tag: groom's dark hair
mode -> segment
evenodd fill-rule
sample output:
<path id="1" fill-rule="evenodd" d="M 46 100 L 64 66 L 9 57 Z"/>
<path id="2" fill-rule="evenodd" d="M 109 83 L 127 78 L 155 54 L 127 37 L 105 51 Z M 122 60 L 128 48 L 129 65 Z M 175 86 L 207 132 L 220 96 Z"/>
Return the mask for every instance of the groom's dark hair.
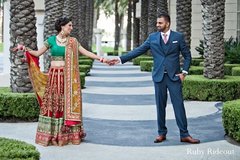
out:
<path id="1" fill-rule="evenodd" d="M 168 13 L 160 13 L 158 16 L 158 18 L 164 18 L 165 20 L 166 21 L 170 23 L 171 21 L 171 19 Z"/>

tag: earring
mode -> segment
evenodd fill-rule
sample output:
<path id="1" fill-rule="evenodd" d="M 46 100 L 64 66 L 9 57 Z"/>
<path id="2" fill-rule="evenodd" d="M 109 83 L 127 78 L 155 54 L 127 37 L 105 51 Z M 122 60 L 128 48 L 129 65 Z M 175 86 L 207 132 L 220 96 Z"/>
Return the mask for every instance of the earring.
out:
<path id="1" fill-rule="evenodd" d="M 61 35 L 64 36 L 64 31 L 61 31 Z"/>

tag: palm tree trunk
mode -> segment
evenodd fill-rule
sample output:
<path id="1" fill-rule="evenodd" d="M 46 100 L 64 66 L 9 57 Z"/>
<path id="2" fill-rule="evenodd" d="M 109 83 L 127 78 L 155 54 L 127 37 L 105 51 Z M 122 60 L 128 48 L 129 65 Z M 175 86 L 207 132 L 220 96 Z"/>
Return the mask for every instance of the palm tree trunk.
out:
<path id="1" fill-rule="evenodd" d="M 79 26 L 78 28 L 79 24 L 79 9 L 78 9 L 79 7 L 78 0 L 65 0 L 64 3 L 63 15 L 64 17 L 68 17 L 72 18 L 73 28 L 72 33 L 71 31 L 71 36 L 72 36 L 78 39 L 79 41 Z"/>
<path id="2" fill-rule="evenodd" d="M 15 0 L 11 0 L 10 3 L 10 36 L 11 34 L 10 40 L 11 44 L 10 48 L 17 47 L 15 46 L 18 44 L 22 44 L 28 47 L 33 49 L 37 49 L 37 41 L 36 24 L 36 20 L 33 0 L 27 0 L 23 1 Z M 13 51 L 10 49 L 10 58 L 11 66 L 10 77 L 11 75 L 10 81 L 12 92 L 28 92 L 32 91 L 32 86 L 29 78 L 28 71 L 28 65 L 20 60 L 24 57 L 23 51 L 18 51 L 16 54 L 11 52 Z"/>
<path id="3" fill-rule="evenodd" d="M 45 40 L 49 37 L 56 34 L 55 26 L 55 22 L 58 18 L 62 17 L 63 14 L 64 0 L 45 0 L 45 6 L 44 27 L 44 38 Z M 44 71 L 47 72 L 50 66 L 50 57 L 49 52 L 44 54 Z"/>
<path id="4" fill-rule="evenodd" d="M 149 34 L 156 31 L 156 27 L 157 13 L 157 1 L 155 0 L 149 0 L 148 7 L 148 34 Z"/>
<path id="5" fill-rule="evenodd" d="M 204 47 L 204 77 L 211 79 L 214 78 L 224 78 L 224 52 L 225 54 L 224 45 L 224 33 L 225 11 L 225 0 L 218 0 L 220 1 L 212 0 L 201 0 L 202 9 L 203 25 Z"/>
<path id="6" fill-rule="evenodd" d="M 120 17 L 118 9 L 118 6 L 119 0 L 116 0 L 115 3 L 115 40 L 114 51 L 118 51 L 119 47 L 120 39 L 120 28 L 121 30 L 120 26 L 121 20 L 120 22 Z"/>
<path id="7" fill-rule="evenodd" d="M 86 36 L 87 38 L 86 25 L 87 25 L 86 22 L 86 11 L 87 3 L 86 1 L 88 0 L 79 0 L 79 8 L 80 12 L 79 21 L 80 19 L 79 24 L 79 33 L 80 37 L 79 39 L 80 43 L 83 47 L 87 49 L 88 47 L 88 42 Z"/>
<path id="8" fill-rule="evenodd" d="M 179 32 L 183 33 L 185 37 L 185 41 L 186 41 L 188 47 L 190 48 L 191 44 L 191 26 L 192 8 L 192 0 L 187 0 L 181 1 L 183 0 L 177 0 L 176 8 L 177 16 L 176 18 L 177 20 L 176 30 Z"/>
<path id="9" fill-rule="evenodd" d="M 91 30 L 90 32 L 91 28 L 90 26 L 91 24 L 91 15 L 92 17 L 91 8 L 91 0 L 87 0 L 86 3 L 86 11 L 85 16 L 86 14 L 85 19 L 86 17 L 85 22 L 86 22 L 85 29 L 85 34 L 86 32 L 85 37 L 87 43 L 85 44 L 87 44 L 86 49 L 89 50 L 91 49 L 90 45 L 89 41 L 90 43 L 90 36 L 91 32 L 90 34 Z"/>
<path id="10" fill-rule="evenodd" d="M 94 21 L 94 0 L 89 0 L 90 2 L 89 1 L 90 5 L 89 3 L 89 9 L 90 13 L 89 14 L 90 18 L 89 27 L 89 37 L 88 42 L 89 50 L 91 51 L 92 50 L 92 46 L 93 32 L 93 27 L 94 23 L 93 25 Z"/>
<path id="11" fill-rule="evenodd" d="M 177 15 L 176 19 L 177 23 L 176 28 L 177 31 L 183 33 L 185 38 L 186 43 L 189 49 L 190 49 L 191 45 L 191 28 L 192 6 L 192 0 L 187 0 L 183 1 L 181 0 L 177 0 L 176 5 L 176 11 Z M 182 66 L 184 62 L 182 55 L 180 55 L 180 66 Z"/>
<path id="12" fill-rule="evenodd" d="M 133 15 L 134 13 L 133 18 L 133 48 L 134 48 L 138 47 L 140 42 L 139 43 L 140 37 L 139 38 L 140 29 L 140 19 L 138 18 L 136 18 L 136 4 L 138 1 L 139 0 L 134 0 L 133 5 Z"/>
<path id="13" fill-rule="evenodd" d="M 127 51 L 131 50 L 131 46 L 132 34 L 132 0 L 128 0 L 128 12 L 127 27 L 127 36 L 126 47 Z"/>
<path id="14" fill-rule="evenodd" d="M 168 13 L 168 1 L 166 0 L 158 0 L 157 3 L 157 15 L 161 14 L 162 13 Z"/>
<path id="15" fill-rule="evenodd" d="M 140 27 L 140 43 L 142 43 L 147 39 L 148 35 L 148 7 L 145 6 L 148 6 L 148 0 L 141 0 L 141 12 Z"/>

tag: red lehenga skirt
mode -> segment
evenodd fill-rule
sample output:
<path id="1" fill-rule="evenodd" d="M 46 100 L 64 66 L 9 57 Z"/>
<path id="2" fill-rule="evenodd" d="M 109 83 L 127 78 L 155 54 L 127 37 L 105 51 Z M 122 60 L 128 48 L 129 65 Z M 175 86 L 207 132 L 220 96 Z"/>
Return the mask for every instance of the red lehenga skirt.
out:
<path id="1" fill-rule="evenodd" d="M 80 144 L 81 140 L 85 137 L 85 133 L 84 133 L 81 121 L 70 121 L 65 119 L 64 114 L 65 110 L 64 87 L 65 80 L 64 75 L 64 67 L 50 67 L 48 74 L 45 74 L 40 71 L 39 67 L 37 67 L 35 62 L 31 55 L 27 55 L 28 59 L 29 67 L 29 74 L 31 78 L 34 89 L 37 96 L 40 107 L 40 112 L 37 129 L 36 138 L 35 142 L 44 146 L 52 145 L 61 146 L 71 143 L 72 144 Z"/>

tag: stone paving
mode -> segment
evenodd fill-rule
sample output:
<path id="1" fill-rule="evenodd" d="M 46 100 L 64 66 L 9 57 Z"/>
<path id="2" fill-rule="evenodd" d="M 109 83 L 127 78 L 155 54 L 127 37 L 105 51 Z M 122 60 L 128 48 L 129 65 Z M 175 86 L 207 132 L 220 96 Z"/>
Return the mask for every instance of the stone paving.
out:
<path id="1" fill-rule="evenodd" d="M 86 77 L 86 87 L 83 91 L 83 117 L 84 125 L 87 135 L 85 141 L 79 145 L 69 145 L 62 147 L 43 147 L 34 143 L 34 139 L 37 123 L 0 123 L 0 136 L 5 137 L 19 139 L 35 145 L 41 154 L 41 160 L 95 160 L 99 159 L 104 160 L 191 160 L 213 160 L 217 159 L 224 160 L 240 160 L 240 146 L 232 144 L 225 140 L 221 117 L 222 102 L 210 102 L 186 101 L 185 106 L 188 119 L 189 131 L 192 136 L 201 140 L 201 144 L 193 145 L 179 142 L 179 132 L 176 123 L 170 99 L 168 99 L 167 108 L 167 125 L 168 129 L 167 140 L 162 143 L 158 144 L 153 143 L 157 133 L 156 116 L 153 83 L 151 79 L 151 73 L 140 71 L 139 66 L 133 66 L 130 62 L 123 65 L 109 66 L 95 62 L 90 73 L 91 76 Z"/>

